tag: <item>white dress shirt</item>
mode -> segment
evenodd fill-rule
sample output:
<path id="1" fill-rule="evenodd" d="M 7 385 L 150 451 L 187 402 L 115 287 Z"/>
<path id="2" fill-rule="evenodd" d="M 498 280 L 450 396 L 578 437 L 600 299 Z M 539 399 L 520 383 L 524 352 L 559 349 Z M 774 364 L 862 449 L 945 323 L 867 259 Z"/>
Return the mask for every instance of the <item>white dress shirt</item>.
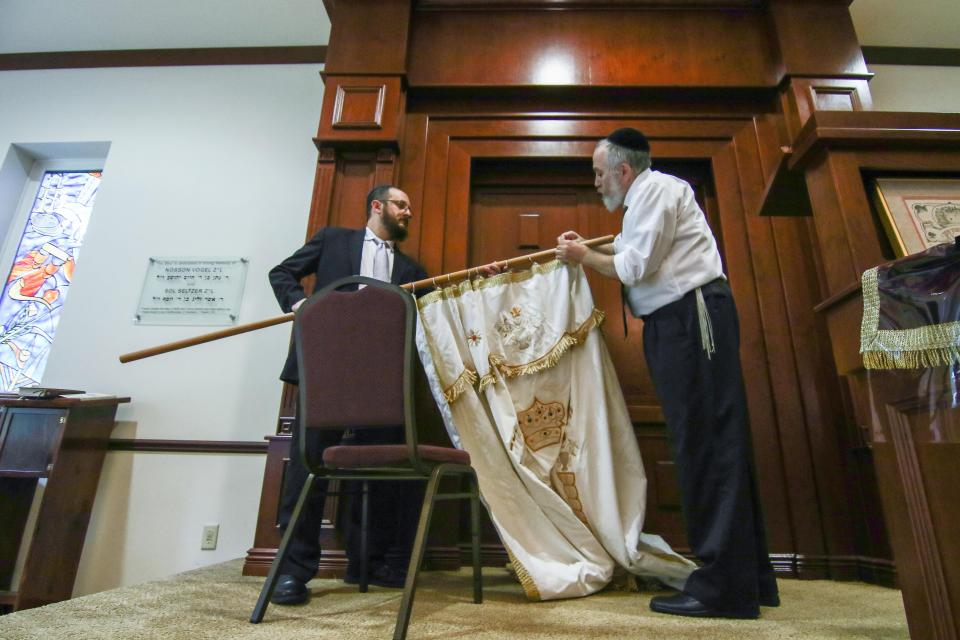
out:
<path id="1" fill-rule="evenodd" d="M 363 276 L 373 278 L 373 264 L 378 242 L 385 242 L 388 261 L 388 273 L 392 275 L 394 263 L 394 246 L 393 241 L 384 241 L 379 238 L 368 228 L 366 228 L 361 257 L 360 270 L 359 276 Z"/>
<path id="2" fill-rule="evenodd" d="M 618 277 L 626 287 L 627 301 L 634 316 L 646 315 L 665 305 L 680 299 L 688 292 L 723 275 L 723 268 L 714 237 L 688 183 L 676 177 L 648 169 L 637 177 L 625 195 L 625 213 L 621 232 L 614 240 L 614 263 Z"/>

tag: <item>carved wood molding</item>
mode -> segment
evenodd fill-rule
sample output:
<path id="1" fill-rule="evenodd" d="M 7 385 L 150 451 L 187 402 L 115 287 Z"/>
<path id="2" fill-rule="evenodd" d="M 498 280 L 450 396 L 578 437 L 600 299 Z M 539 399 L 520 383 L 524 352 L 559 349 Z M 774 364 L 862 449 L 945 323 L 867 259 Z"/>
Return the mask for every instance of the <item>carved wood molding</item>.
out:
<path id="1" fill-rule="evenodd" d="M 355 146 L 359 144 L 397 144 L 399 137 L 398 124 L 403 112 L 403 91 L 400 76 L 343 76 L 328 74 L 325 80 L 325 92 L 320 123 L 317 136 L 318 144 L 326 145 Z"/>
<path id="2" fill-rule="evenodd" d="M 309 64 L 325 64 L 327 46 L 278 46 L 270 47 L 175 48 L 165 49 L 42 52 L 0 54 L 0 70 L 76 69 L 82 68 L 137 67 L 217 65 Z"/>

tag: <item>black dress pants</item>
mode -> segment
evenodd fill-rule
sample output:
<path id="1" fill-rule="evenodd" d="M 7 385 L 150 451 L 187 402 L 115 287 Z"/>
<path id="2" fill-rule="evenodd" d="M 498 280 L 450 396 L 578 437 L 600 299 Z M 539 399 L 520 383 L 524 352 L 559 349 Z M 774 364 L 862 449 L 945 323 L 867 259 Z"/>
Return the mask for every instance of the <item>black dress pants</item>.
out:
<path id="1" fill-rule="evenodd" d="M 396 569 L 405 571 L 411 550 L 423 494 L 423 484 L 418 482 L 392 482 L 378 481 L 369 483 L 369 567 L 388 561 Z M 314 578 L 321 557 L 319 539 L 327 490 L 327 480 L 318 478 L 305 506 L 297 529 L 290 543 L 290 550 L 279 573 L 293 576 L 305 582 Z M 344 431 L 315 429 L 308 433 L 308 449 L 312 459 L 320 459 L 327 446 L 342 444 L 395 444 L 404 442 L 403 428 L 399 427 L 357 430 L 344 436 Z M 285 531 L 291 520 L 298 500 L 309 473 L 301 462 L 299 425 L 296 419 L 293 423 L 289 465 L 286 472 L 278 519 L 281 530 Z M 344 489 L 353 492 L 348 499 L 347 521 L 344 530 L 348 567 L 359 572 L 361 517 L 360 483 L 349 483 Z"/>
<path id="2" fill-rule="evenodd" d="M 747 409 L 739 353 L 739 322 L 728 282 L 718 279 L 701 288 L 712 325 L 715 350 L 709 358 L 702 347 L 695 290 L 644 317 L 644 350 L 651 376 L 665 415 L 671 449 L 679 481 L 688 542 L 702 565 L 690 575 L 684 591 L 714 609 L 742 615 L 758 615 L 758 597 L 777 594 L 777 586 L 767 551 L 765 529 L 756 483 Z"/>

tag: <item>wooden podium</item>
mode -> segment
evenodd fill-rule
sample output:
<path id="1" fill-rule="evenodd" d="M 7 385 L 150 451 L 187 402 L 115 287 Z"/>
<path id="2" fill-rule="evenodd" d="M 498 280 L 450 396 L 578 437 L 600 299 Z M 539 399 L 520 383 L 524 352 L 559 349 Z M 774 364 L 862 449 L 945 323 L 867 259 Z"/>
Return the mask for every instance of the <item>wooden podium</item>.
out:
<path id="1" fill-rule="evenodd" d="M 951 640 L 960 639 L 960 559 L 955 542 L 960 531 L 955 492 L 960 476 L 956 462 L 960 447 L 960 411 L 952 404 L 956 390 L 940 384 L 918 393 L 921 378 L 937 372 L 866 372 L 859 351 L 863 306 L 860 278 L 863 271 L 896 258 L 878 219 L 871 209 L 868 185 L 873 177 L 919 176 L 960 176 L 960 114 L 815 112 L 802 127 L 781 172 L 768 186 L 763 208 L 775 209 L 783 203 L 807 201 L 810 208 L 826 297 L 816 308 L 827 325 L 837 371 L 847 383 L 852 417 L 868 442 L 912 638 Z"/>
<path id="2" fill-rule="evenodd" d="M 0 399 L 0 611 L 11 612 L 65 600 L 71 597 L 93 503 L 118 404 L 130 399 L 110 396 L 88 398 L 24 399 Z"/>
<path id="3" fill-rule="evenodd" d="M 867 378 L 870 400 L 873 447 L 877 471 L 880 476 L 884 511 L 888 516 L 891 541 L 895 554 L 911 636 L 939 640 L 956 640 L 960 635 L 960 554 L 956 542 L 960 533 L 960 513 L 957 509 L 956 487 L 960 485 L 960 407 L 956 406 L 956 389 L 951 387 L 952 375 L 943 367 L 922 370 L 872 371 Z"/>

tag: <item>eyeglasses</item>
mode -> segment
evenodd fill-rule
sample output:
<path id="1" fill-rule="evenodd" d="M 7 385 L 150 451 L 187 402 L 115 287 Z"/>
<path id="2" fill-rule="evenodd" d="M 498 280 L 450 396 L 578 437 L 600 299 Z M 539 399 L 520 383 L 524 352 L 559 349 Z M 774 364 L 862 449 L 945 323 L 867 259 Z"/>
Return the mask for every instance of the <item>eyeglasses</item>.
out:
<path id="1" fill-rule="evenodd" d="M 386 199 L 382 201 L 392 203 L 402 212 L 410 210 L 410 203 L 403 200 Z"/>

